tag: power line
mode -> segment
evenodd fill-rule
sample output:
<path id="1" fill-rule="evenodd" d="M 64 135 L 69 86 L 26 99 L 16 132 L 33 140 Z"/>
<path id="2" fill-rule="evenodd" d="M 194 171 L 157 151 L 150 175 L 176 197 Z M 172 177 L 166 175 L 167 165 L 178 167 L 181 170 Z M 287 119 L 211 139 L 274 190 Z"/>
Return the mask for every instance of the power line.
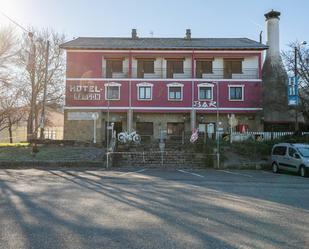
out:
<path id="1" fill-rule="evenodd" d="M 0 13 L 9 20 L 17 26 L 26 32 L 28 33 L 31 31 L 29 31 L 21 25 L 8 16 L 2 11 L 0 9 Z"/>

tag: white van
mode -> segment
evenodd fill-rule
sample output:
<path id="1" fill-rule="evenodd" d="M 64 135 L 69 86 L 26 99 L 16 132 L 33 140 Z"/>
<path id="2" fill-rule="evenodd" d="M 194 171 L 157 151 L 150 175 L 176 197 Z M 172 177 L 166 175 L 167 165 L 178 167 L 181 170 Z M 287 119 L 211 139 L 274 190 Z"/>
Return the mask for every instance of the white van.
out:
<path id="1" fill-rule="evenodd" d="M 309 144 L 297 144 L 281 143 L 273 146 L 271 155 L 272 165 L 272 169 L 273 173 L 277 173 L 281 170 L 285 170 L 299 173 L 303 177 L 307 177 L 309 170 Z"/>

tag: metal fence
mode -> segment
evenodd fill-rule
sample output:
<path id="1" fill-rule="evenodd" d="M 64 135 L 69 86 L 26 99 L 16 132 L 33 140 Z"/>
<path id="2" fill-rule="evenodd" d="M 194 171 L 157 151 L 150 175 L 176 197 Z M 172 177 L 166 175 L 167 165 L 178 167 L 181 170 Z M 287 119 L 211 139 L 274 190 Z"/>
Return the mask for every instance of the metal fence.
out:
<path id="1" fill-rule="evenodd" d="M 242 133 L 240 132 L 233 132 L 232 135 L 232 140 L 235 141 L 244 141 L 248 139 L 253 139 L 259 141 L 268 141 L 277 139 L 281 138 L 285 136 L 290 136 L 294 134 L 294 132 L 246 132 Z M 309 132 L 302 132 L 302 135 L 309 135 Z"/>

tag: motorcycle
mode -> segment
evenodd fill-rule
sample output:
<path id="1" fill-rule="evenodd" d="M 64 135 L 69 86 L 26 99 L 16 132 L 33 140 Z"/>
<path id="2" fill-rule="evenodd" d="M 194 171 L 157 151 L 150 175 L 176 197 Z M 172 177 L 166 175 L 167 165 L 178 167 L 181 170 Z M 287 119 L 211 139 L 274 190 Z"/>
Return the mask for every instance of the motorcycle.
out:
<path id="1" fill-rule="evenodd" d="M 133 132 L 129 133 L 125 131 L 126 132 L 123 132 L 119 133 L 117 137 L 119 142 L 122 143 L 133 142 L 137 144 L 141 142 L 141 136 L 135 131 L 131 131 Z"/>

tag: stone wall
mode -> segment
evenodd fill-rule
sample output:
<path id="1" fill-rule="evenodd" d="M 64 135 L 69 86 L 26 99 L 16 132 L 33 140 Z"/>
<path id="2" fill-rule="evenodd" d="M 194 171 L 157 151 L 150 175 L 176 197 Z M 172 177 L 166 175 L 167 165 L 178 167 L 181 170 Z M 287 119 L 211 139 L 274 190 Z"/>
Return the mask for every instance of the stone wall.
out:
<path id="1" fill-rule="evenodd" d="M 80 110 L 73 111 L 69 111 L 65 110 L 64 115 L 64 139 L 67 140 L 72 140 L 89 141 L 93 141 L 94 127 L 94 121 L 92 120 L 68 120 L 68 112 L 80 112 Z M 86 112 L 97 112 L 99 113 L 99 117 L 97 121 L 96 122 L 96 139 L 98 143 L 102 141 L 102 115 L 100 111 L 93 110 L 85 111 Z"/>
<path id="2" fill-rule="evenodd" d="M 139 113 L 135 112 L 133 115 L 133 122 L 132 126 L 135 131 L 136 129 L 136 122 L 153 122 L 154 131 L 153 132 L 153 139 L 160 139 L 160 130 L 167 130 L 167 122 L 179 122 L 185 124 L 185 134 L 191 134 L 190 113 Z M 69 139 L 87 141 L 93 141 L 93 120 L 68 120 L 68 112 L 81 112 L 81 110 L 67 111 L 66 109 L 64 119 L 64 139 Z M 247 124 L 250 131 L 262 131 L 263 127 L 260 116 L 257 114 L 235 114 L 239 124 Z M 98 143 L 105 142 L 106 134 L 106 127 L 107 115 L 106 111 L 91 110 L 82 112 L 99 112 L 99 118 L 97 121 L 97 130 L 96 138 Z M 122 126 L 122 131 L 127 131 L 128 127 L 127 122 L 127 113 L 111 113 L 109 115 L 110 122 L 119 122 Z M 201 123 L 216 123 L 217 117 L 215 113 L 211 114 L 204 114 L 198 113 L 196 116 L 196 128 Z M 219 119 L 222 123 L 221 126 L 225 132 L 229 131 L 228 119 L 227 114 L 220 114 Z"/>

